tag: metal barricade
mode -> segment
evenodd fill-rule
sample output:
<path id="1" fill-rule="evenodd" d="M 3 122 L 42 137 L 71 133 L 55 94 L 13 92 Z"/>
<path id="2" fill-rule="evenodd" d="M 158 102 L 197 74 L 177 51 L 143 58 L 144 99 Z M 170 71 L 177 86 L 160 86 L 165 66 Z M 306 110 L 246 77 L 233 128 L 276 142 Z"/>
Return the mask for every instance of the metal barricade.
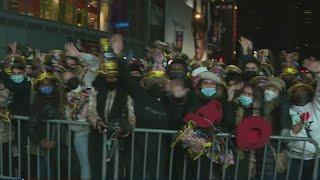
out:
<path id="1" fill-rule="evenodd" d="M 145 129 L 135 129 L 129 137 L 123 142 L 112 142 L 115 146 L 115 151 L 111 160 L 107 156 L 110 144 L 109 137 L 105 135 L 101 135 L 102 143 L 102 154 L 94 154 L 102 162 L 93 162 L 101 168 L 101 172 L 92 175 L 92 179 L 121 179 L 125 178 L 133 180 L 138 179 L 210 179 L 247 179 L 246 173 L 243 169 L 243 164 L 248 162 L 240 154 L 247 154 L 236 150 L 233 144 L 234 137 L 229 134 L 218 134 L 214 138 L 224 140 L 225 150 L 229 144 L 231 144 L 234 160 L 234 164 L 226 168 L 220 164 L 214 163 L 208 158 L 212 155 L 203 156 L 193 162 L 180 147 L 171 148 L 172 137 L 176 134 L 176 131 L 167 130 Z M 23 177 L 26 179 L 40 179 L 45 173 L 49 179 L 75 179 L 72 169 L 76 166 L 73 156 L 74 147 L 71 142 L 73 137 L 71 126 L 75 125 L 90 126 L 88 122 L 82 122 L 62 120 L 50 120 L 45 122 L 47 137 L 49 139 L 52 133 L 56 136 L 56 144 L 54 150 L 44 150 L 38 147 L 34 148 L 30 139 L 25 132 L 25 124 L 30 121 L 28 117 L 15 116 L 8 128 L 9 134 L 15 131 L 15 139 L 4 143 L 0 144 L 0 175 L 12 177 Z M 317 151 L 314 154 L 313 174 L 312 179 L 317 179 L 319 163 L 318 161 L 319 153 L 319 146 L 314 140 L 307 138 L 272 136 L 269 144 L 256 152 L 257 167 L 256 179 L 290 179 L 290 169 L 292 165 L 292 158 L 289 157 L 287 165 L 287 171 L 281 174 L 277 173 L 275 166 L 269 166 L 268 163 L 275 160 L 269 155 L 271 151 L 270 146 L 274 147 L 276 154 L 280 153 L 282 145 L 295 141 L 309 142 L 315 145 Z M 302 173 L 304 161 L 299 164 L 299 175 L 298 179 L 302 178 Z M 76 176 L 79 179 L 81 169 L 79 169 Z M 125 143 L 125 149 L 118 144 Z M 66 141 L 66 147 L 61 141 Z M 214 152 L 214 147 L 209 150 Z"/>

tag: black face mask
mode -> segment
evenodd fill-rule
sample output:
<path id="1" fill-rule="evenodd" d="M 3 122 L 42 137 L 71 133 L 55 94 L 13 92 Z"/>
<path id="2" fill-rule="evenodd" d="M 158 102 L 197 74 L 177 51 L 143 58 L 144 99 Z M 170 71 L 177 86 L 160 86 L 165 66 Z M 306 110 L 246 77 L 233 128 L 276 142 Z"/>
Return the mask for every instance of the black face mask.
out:
<path id="1" fill-rule="evenodd" d="M 66 87 L 67 91 L 71 91 L 77 88 L 80 84 L 80 80 L 76 77 L 73 77 L 75 78 L 70 78 L 72 79 L 68 80 L 66 84 L 65 84 L 67 88 Z"/>
<path id="2" fill-rule="evenodd" d="M 294 93 L 291 98 L 291 103 L 296 106 L 304 106 L 310 102 L 312 101 L 312 97 L 310 96 L 313 96 L 306 92 L 304 93 Z"/>
<path id="3" fill-rule="evenodd" d="M 119 85 L 118 82 L 106 82 L 106 85 L 107 89 L 113 90 L 117 88 L 118 88 Z"/>
<path id="4" fill-rule="evenodd" d="M 170 72 L 169 75 L 171 80 L 174 79 L 184 79 L 185 77 L 185 73 L 183 72 Z"/>
<path id="5" fill-rule="evenodd" d="M 248 82 L 249 81 L 251 80 L 258 75 L 258 72 L 257 71 L 247 70 L 243 73 L 243 80 Z"/>
<path id="6" fill-rule="evenodd" d="M 147 92 L 153 97 L 160 97 L 162 93 L 162 90 L 163 88 L 156 84 L 152 85 L 152 86 L 148 88 Z"/>

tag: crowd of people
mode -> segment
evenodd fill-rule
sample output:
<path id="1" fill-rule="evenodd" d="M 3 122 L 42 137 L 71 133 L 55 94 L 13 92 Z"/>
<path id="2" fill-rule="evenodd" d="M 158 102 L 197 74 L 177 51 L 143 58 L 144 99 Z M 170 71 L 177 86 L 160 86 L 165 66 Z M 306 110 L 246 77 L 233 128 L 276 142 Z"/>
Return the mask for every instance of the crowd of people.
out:
<path id="1" fill-rule="evenodd" d="M 228 65 L 214 59 L 202 61 L 193 60 L 185 54 L 170 51 L 166 43 L 159 41 L 154 42 L 143 59 L 135 59 L 124 56 L 124 43 L 121 35 L 116 34 L 109 38 L 100 39 L 100 52 L 85 52 L 71 42 L 65 44 L 65 50 L 54 50 L 44 53 L 36 49 L 22 47 L 16 43 L 10 43 L 8 55 L 2 62 L 0 74 L 0 136 L 3 152 L 3 162 L 9 162 L 9 142 L 16 143 L 16 130 L 9 131 L 9 124 L 16 126 L 13 115 L 29 116 L 27 123 L 22 123 L 21 142 L 24 147 L 27 143 L 26 137 L 30 137 L 30 146 L 32 157 L 33 177 L 37 176 L 36 167 L 40 166 L 40 174 L 43 179 L 48 176 L 48 160 L 52 170 L 51 177 L 57 177 L 55 169 L 60 162 L 62 178 L 66 174 L 67 166 L 66 158 L 67 148 L 66 135 L 68 131 L 54 124 L 48 128 L 44 122 L 55 119 L 63 119 L 67 121 L 88 121 L 92 126 L 78 125 L 71 125 L 73 147 L 79 166 L 75 173 L 84 180 L 101 178 L 101 155 L 103 148 L 103 134 L 117 138 L 120 151 L 119 178 L 129 178 L 131 138 L 134 128 L 177 130 L 177 135 L 158 144 L 158 137 L 151 134 L 146 138 L 137 134 L 135 138 L 134 175 L 135 179 L 141 179 L 145 144 L 149 143 L 146 177 L 153 180 L 157 170 L 150 164 L 157 162 L 157 149 L 159 144 L 164 151 L 159 172 L 161 179 L 168 179 L 168 163 L 170 145 L 174 148 L 173 179 L 182 179 L 182 169 L 185 153 L 187 157 L 187 179 L 195 179 L 197 175 L 198 158 L 202 157 L 200 179 L 207 179 L 211 173 L 214 179 L 221 179 L 223 167 L 228 167 L 225 179 L 233 179 L 236 170 L 241 178 L 260 179 L 262 171 L 266 179 L 273 178 L 275 169 L 280 178 L 289 170 L 289 179 L 298 179 L 301 166 L 303 179 L 312 179 L 316 148 L 313 144 L 299 141 L 293 142 L 282 142 L 280 149 L 275 151 L 277 144 L 269 140 L 270 135 L 301 137 L 311 138 L 320 144 L 320 121 L 320 89 L 317 85 L 320 78 L 320 52 L 311 50 L 303 54 L 282 51 L 277 59 L 268 49 L 254 51 L 252 42 L 242 36 L 240 42 L 239 63 L 235 65 Z M 216 140 L 212 143 L 215 134 L 221 132 L 236 134 L 236 140 Z M 58 163 L 57 155 L 58 130 L 61 157 Z M 237 171 L 235 165 L 235 155 L 241 156 Z M 286 169 L 286 160 L 289 156 L 291 160 L 290 167 Z M 281 60 L 281 65 L 275 66 L 274 59 Z M 4 165 L 4 174 L 8 173 L 9 168 Z M 47 156 L 48 150 L 52 152 L 49 160 Z M 267 150 L 262 149 L 267 144 Z M 40 154 L 40 160 L 35 160 Z M 262 160 L 265 164 L 262 170 Z M 264 153 L 267 158 L 263 160 Z"/>

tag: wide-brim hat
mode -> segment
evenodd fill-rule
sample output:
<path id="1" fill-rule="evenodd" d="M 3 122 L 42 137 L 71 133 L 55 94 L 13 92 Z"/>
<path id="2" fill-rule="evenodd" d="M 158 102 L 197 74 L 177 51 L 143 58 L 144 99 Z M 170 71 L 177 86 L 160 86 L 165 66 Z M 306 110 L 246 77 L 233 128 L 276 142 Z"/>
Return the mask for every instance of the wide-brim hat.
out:
<path id="1" fill-rule="evenodd" d="M 218 84 L 223 84 L 223 82 L 221 78 L 217 75 L 211 72 L 207 71 L 208 72 L 203 72 L 199 74 L 199 78 L 202 80 L 211 80 L 217 83 Z"/>
<path id="2" fill-rule="evenodd" d="M 266 119 L 262 117 L 258 116 L 248 116 L 250 117 L 246 117 L 243 121 L 238 124 L 236 132 L 236 139 L 237 145 L 240 150 L 252 150 L 256 149 L 261 148 L 268 142 L 272 133 L 272 127 L 270 122 Z"/>
<path id="3" fill-rule="evenodd" d="M 190 113 L 185 116 L 184 119 L 185 122 L 194 121 L 198 128 L 199 127 L 204 128 L 208 128 L 221 123 L 223 111 L 222 113 L 222 107 L 220 103 L 218 101 L 214 100 L 209 103 L 201 107 L 194 113 Z"/>
<path id="4" fill-rule="evenodd" d="M 238 67 L 234 65 L 229 65 L 225 68 L 225 72 L 227 73 L 232 72 L 236 72 L 240 74 L 242 73 L 242 70 Z"/>
<path id="5" fill-rule="evenodd" d="M 314 88 L 312 86 L 298 82 L 299 83 L 297 83 L 293 86 L 288 89 L 288 95 L 291 96 L 292 96 L 292 94 L 296 89 L 301 88 L 305 88 L 303 89 L 309 93 L 313 94 L 314 92 Z"/>
<path id="6" fill-rule="evenodd" d="M 252 84 L 256 86 L 263 87 L 265 87 L 267 84 L 269 80 L 269 79 L 268 77 L 259 75 L 259 76 L 254 77 L 250 82 Z"/>
<path id="7" fill-rule="evenodd" d="M 286 85 L 284 81 L 282 79 L 278 78 L 270 78 L 268 82 L 267 81 L 267 86 L 265 87 L 272 87 L 280 91 L 280 92 L 286 89 Z"/>

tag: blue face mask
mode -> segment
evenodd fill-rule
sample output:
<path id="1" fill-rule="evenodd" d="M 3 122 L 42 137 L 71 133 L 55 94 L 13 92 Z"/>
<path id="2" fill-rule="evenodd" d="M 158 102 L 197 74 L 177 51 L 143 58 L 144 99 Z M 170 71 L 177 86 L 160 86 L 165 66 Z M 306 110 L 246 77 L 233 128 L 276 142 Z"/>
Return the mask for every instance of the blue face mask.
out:
<path id="1" fill-rule="evenodd" d="M 277 98 L 278 94 L 277 96 L 276 92 L 269 90 L 267 90 L 263 93 L 265 94 L 265 100 L 268 102 L 272 101 L 273 99 Z"/>
<path id="2" fill-rule="evenodd" d="M 40 87 L 40 92 L 47 95 L 52 93 L 53 91 L 53 87 L 51 86 L 44 86 Z"/>
<path id="3" fill-rule="evenodd" d="M 216 88 L 202 88 L 201 91 L 202 94 L 207 97 L 211 97 L 215 95 L 216 93 Z"/>
<path id="4" fill-rule="evenodd" d="M 241 95 L 238 99 L 242 105 L 246 107 L 250 106 L 253 102 L 253 99 L 250 97 L 243 95 Z"/>
<path id="5" fill-rule="evenodd" d="M 10 77 L 13 82 L 16 83 L 20 83 L 24 80 L 24 76 L 22 75 L 11 75 Z"/>

